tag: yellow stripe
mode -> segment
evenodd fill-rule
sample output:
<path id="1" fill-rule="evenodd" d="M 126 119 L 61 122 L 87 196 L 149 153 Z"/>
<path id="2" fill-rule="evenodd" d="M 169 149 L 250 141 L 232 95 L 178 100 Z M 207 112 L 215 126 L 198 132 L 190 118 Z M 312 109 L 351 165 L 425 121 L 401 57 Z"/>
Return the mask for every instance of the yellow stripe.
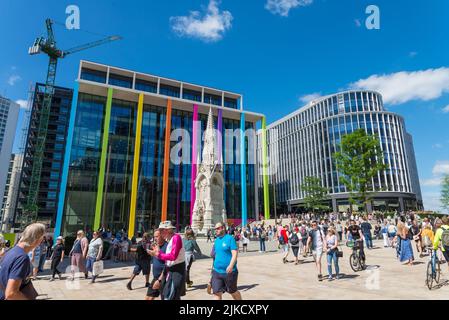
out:
<path id="1" fill-rule="evenodd" d="M 139 170 L 140 158 L 141 140 L 142 124 L 143 112 L 144 96 L 143 94 L 139 94 L 137 121 L 135 140 L 133 171 L 132 181 L 131 202 L 129 220 L 128 237 L 131 238 L 134 236 L 135 229 L 136 209 L 137 196 L 138 190 Z"/>

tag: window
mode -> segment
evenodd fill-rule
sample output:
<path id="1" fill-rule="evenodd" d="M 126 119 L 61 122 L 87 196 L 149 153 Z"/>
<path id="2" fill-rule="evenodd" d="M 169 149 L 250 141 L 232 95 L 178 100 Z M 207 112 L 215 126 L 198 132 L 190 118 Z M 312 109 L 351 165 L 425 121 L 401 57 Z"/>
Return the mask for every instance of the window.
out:
<path id="1" fill-rule="evenodd" d="M 188 100 L 196 101 L 201 102 L 201 96 L 202 96 L 201 92 L 199 92 L 187 89 L 183 89 L 183 97 L 181 98 Z"/>
<path id="2" fill-rule="evenodd" d="M 209 94 L 205 94 L 204 97 L 204 103 L 207 103 L 220 106 L 222 105 L 222 97 L 215 95 Z"/>
<path id="3" fill-rule="evenodd" d="M 112 85 L 128 88 L 132 88 L 132 79 L 128 77 L 112 74 L 110 74 L 109 79 L 109 84 Z"/>
<path id="4" fill-rule="evenodd" d="M 135 89 L 138 90 L 153 93 L 157 93 L 157 84 L 155 83 L 143 80 L 137 79 L 135 85 Z"/>
<path id="5" fill-rule="evenodd" d="M 180 89 L 176 87 L 167 85 L 160 84 L 160 94 L 163 95 L 175 97 L 180 97 Z"/>
<path id="6" fill-rule="evenodd" d="M 81 79 L 91 81 L 102 83 L 106 83 L 106 72 L 102 72 L 100 71 L 83 68 L 81 72 Z"/>
<path id="7" fill-rule="evenodd" d="M 237 109 L 237 100 L 235 99 L 225 98 L 224 102 L 224 106 L 230 108 Z"/>

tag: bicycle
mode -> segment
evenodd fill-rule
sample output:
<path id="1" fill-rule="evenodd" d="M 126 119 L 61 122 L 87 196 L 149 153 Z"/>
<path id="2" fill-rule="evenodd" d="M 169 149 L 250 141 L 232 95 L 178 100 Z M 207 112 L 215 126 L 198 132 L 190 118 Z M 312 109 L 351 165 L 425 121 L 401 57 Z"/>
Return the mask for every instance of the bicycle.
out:
<path id="1" fill-rule="evenodd" d="M 360 242 L 364 240 L 358 240 L 354 241 L 350 240 L 352 241 L 347 241 L 346 246 L 352 249 L 352 253 L 349 258 L 350 265 L 353 271 L 356 272 L 361 271 L 366 269 L 365 257 L 362 257 L 360 253 Z"/>
<path id="2" fill-rule="evenodd" d="M 441 270 L 441 263 L 437 255 L 437 250 L 430 249 L 431 251 L 430 260 L 427 265 L 426 278 L 426 284 L 429 290 L 432 290 L 433 286 L 434 279 L 436 284 L 439 284 L 440 280 Z"/>

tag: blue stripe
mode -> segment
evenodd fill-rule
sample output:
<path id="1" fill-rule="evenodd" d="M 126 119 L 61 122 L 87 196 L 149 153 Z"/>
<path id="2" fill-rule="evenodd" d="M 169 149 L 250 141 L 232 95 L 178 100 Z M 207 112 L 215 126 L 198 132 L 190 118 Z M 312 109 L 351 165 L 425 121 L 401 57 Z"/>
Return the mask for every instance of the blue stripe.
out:
<path id="1" fill-rule="evenodd" d="M 65 151 L 63 167 L 61 181 L 58 204 L 58 208 L 55 227 L 54 235 L 54 239 L 61 235 L 61 231 L 65 200 L 69 168 L 73 138 L 78 100 L 78 96 L 79 86 L 78 82 L 75 82 L 71 108 L 69 124 Z"/>
<path id="2" fill-rule="evenodd" d="M 241 203 L 242 211 L 242 226 L 246 226 L 247 222 L 247 196 L 246 173 L 246 164 L 245 141 L 245 115 L 242 111 L 240 120 L 241 122 L 240 148 L 241 168 L 241 193 L 242 205 Z"/>

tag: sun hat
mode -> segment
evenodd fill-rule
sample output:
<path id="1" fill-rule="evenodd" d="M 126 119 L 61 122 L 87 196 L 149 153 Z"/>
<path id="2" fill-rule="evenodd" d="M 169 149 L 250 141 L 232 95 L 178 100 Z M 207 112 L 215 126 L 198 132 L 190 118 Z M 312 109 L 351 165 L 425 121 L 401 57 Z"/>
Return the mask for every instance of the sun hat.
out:
<path id="1" fill-rule="evenodd" d="M 217 229 L 225 226 L 224 225 L 224 224 L 220 222 L 218 222 L 217 224 L 216 222 L 215 229 Z"/>
<path id="2" fill-rule="evenodd" d="M 63 240 L 63 238 L 64 237 L 61 236 L 57 237 L 57 240 Z"/>
<path id="3" fill-rule="evenodd" d="M 171 221 L 164 221 L 160 223 L 159 228 L 160 229 L 176 229 L 176 227 L 174 227 Z"/>

